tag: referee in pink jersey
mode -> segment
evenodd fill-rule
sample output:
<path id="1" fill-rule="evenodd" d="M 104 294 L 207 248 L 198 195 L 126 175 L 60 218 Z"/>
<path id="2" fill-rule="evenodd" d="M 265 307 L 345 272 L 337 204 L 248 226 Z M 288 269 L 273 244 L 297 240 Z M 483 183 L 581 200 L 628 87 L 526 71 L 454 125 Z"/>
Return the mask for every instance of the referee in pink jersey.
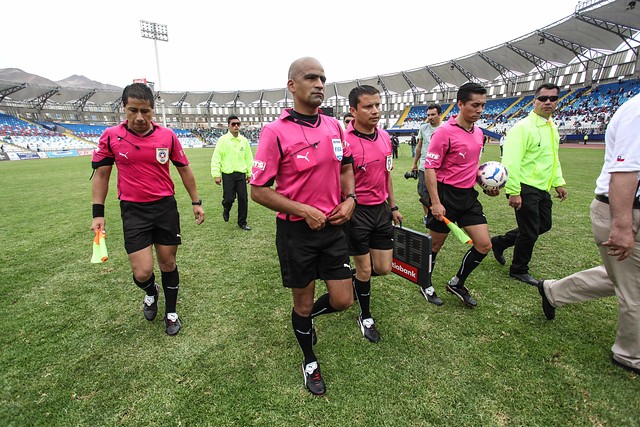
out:
<path id="1" fill-rule="evenodd" d="M 161 275 L 165 301 L 164 325 L 167 335 L 175 335 L 181 330 L 181 323 L 176 310 L 179 282 L 179 276 L 176 261 L 177 246 L 181 244 L 179 216 L 176 202 L 173 182 L 169 170 L 169 161 L 174 164 L 191 199 L 196 223 L 201 224 L 204 220 L 202 202 L 197 191 L 195 178 L 179 140 L 172 130 L 153 123 L 154 96 L 150 88 L 143 83 L 135 83 L 125 87 L 122 97 L 126 120 L 120 125 L 106 129 L 92 158 L 94 176 L 92 189 L 93 201 L 93 220 L 91 231 L 105 230 L 105 211 L 104 206 L 113 165 L 118 169 L 117 187 L 123 223 L 124 242 L 131 266 L 135 284 L 145 292 L 143 311 L 145 318 L 150 321 L 155 319 L 158 309 L 159 286 L 155 283 L 153 245 Z"/>
<path id="2" fill-rule="evenodd" d="M 426 224 L 432 238 L 432 266 L 449 233 L 449 229 L 443 221 L 444 217 L 464 228 L 473 241 L 473 245 L 464 256 L 458 272 L 446 285 L 446 290 L 459 298 L 467 307 L 474 307 L 478 304 L 470 294 L 465 284 L 467 278 L 486 256 L 491 249 L 491 243 L 486 218 L 474 187 L 484 140 L 483 131 L 474 123 L 479 119 L 486 104 L 486 89 L 476 83 L 466 83 L 457 91 L 457 104 L 460 114 L 451 118 L 436 129 L 431 138 L 425 160 L 425 177 L 431 204 Z M 484 191 L 491 196 L 499 196 L 499 189 Z"/>
<path id="3" fill-rule="evenodd" d="M 303 354 L 302 373 L 306 388 L 314 395 L 323 395 L 326 389 L 313 347 L 316 337 L 312 321 L 313 317 L 346 309 L 352 305 L 353 297 L 347 240 L 342 225 L 350 219 L 356 203 L 351 152 L 345 144 L 342 126 L 335 118 L 319 114 L 318 110 L 324 99 L 325 72 L 321 64 L 314 58 L 306 57 L 295 61 L 290 65 L 287 88 L 293 95 L 294 109 L 285 109 L 279 118 L 262 129 L 252 170 L 251 195 L 253 200 L 277 212 L 276 227 L 276 244 L 284 287 L 291 288 L 293 295 L 293 309 L 291 315 L 293 331 Z M 315 279 L 325 280 L 328 291 L 314 302 Z"/>
<path id="4" fill-rule="evenodd" d="M 378 342 L 380 337 L 370 310 L 371 290 L 371 277 L 390 274 L 393 256 L 393 230 L 392 223 L 399 224 L 403 221 L 394 197 L 391 173 L 393 166 L 392 155 L 393 151 L 389 134 L 384 130 L 377 127 L 380 118 L 381 100 L 378 89 L 368 84 L 354 87 L 349 94 L 350 111 L 355 119 L 346 131 L 346 139 L 354 160 L 355 190 L 358 202 L 351 219 L 346 225 L 347 233 L 349 237 L 349 253 L 353 258 L 356 268 L 353 278 L 354 288 L 360 308 L 360 314 L 357 320 L 362 335 L 371 342 Z"/>

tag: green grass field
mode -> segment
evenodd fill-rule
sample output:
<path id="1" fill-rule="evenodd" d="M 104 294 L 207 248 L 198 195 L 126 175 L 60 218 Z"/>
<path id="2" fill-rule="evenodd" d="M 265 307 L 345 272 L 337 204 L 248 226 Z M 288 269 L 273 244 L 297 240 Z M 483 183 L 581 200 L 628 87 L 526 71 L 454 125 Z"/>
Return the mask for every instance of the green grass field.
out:
<path id="1" fill-rule="evenodd" d="M 466 282 L 479 305 L 471 311 L 443 290 L 447 280 L 455 274 L 466 247 L 451 238 L 439 255 L 433 282 L 446 305 L 438 308 L 425 302 L 416 286 L 395 275 L 373 279 L 372 310 L 383 340 L 375 345 L 362 338 L 356 323 L 357 305 L 344 312 L 315 319 L 320 341 L 316 348 L 328 389 L 326 397 L 312 397 L 303 387 L 300 371 L 301 354 L 290 328 L 291 293 L 282 287 L 275 247 L 275 214 L 250 201 L 248 233 L 234 225 L 235 206 L 229 223 L 222 222 L 221 189 L 214 185 L 209 173 L 211 149 L 188 150 L 207 216 L 204 225 L 195 226 L 187 193 L 179 182 L 176 186 L 182 221 L 183 244 L 178 253 L 181 282 L 178 309 L 184 328 L 177 337 L 167 337 L 162 324 L 163 298 L 158 319 L 146 322 L 141 311 L 143 293 L 133 284 L 123 242 L 114 175 L 106 207 L 109 259 L 105 264 L 91 264 L 91 174 L 89 157 L 0 163 L 0 264 L 3 281 L 0 291 L 2 305 L 0 426 L 202 425 L 335 426 L 519 425 L 534 426 L 640 426 L 640 378 L 609 363 L 610 348 L 616 334 L 616 303 L 615 298 L 562 307 L 553 322 L 545 320 L 536 288 L 508 279 L 508 272 L 490 254 Z M 554 228 L 538 240 L 530 270 L 536 278 L 558 278 L 600 263 L 591 235 L 588 210 L 603 157 L 603 150 L 561 148 L 561 156 L 570 198 L 554 205 Z M 422 212 L 415 189 L 416 181 L 402 178 L 411 165 L 409 146 L 403 145 L 393 173 L 396 197 L 407 226 L 422 231 Z M 514 227 L 515 218 L 504 197 L 481 196 L 492 235 Z M 498 145 L 489 146 L 482 160 L 498 160 Z"/>

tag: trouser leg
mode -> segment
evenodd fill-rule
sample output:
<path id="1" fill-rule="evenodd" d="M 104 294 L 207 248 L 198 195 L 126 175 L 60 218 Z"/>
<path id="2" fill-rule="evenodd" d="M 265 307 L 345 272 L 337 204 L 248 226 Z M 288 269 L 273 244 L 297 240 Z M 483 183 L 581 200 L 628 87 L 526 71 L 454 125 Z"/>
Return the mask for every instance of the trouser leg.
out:
<path id="1" fill-rule="evenodd" d="M 550 203 L 550 197 L 548 193 L 523 185 L 521 208 L 515 211 L 518 228 L 518 232 L 515 241 L 512 264 L 511 263 L 510 272 L 516 274 L 526 274 L 529 270 L 529 263 L 532 257 L 534 246 L 540 234 L 551 228 L 551 207 L 547 202 L 547 198 Z"/>
<path id="2" fill-rule="evenodd" d="M 248 206 L 248 199 L 246 178 L 246 174 L 239 174 L 239 175 L 235 182 L 235 190 L 237 195 L 238 203 L 238 225 L 241 226 L 247 224 Z"/>
<path id="3" fill-rule="evenodd" d="M 230 210 L 235 200 L 236 195 L 236 191 L 234 179 L 233 174 L 226 174 L 222 173 L 223 195 L 222 205 L 226 211 Z"/>

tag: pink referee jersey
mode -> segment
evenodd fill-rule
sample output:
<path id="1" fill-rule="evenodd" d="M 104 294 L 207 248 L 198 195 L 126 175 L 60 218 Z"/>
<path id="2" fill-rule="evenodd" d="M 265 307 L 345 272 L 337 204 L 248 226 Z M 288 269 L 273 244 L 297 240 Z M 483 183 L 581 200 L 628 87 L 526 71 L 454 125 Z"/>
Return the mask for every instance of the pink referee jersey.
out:
<path id="1" fill-rule="evenodd" d="M 354 160 L 355 189 L 359 205 L 377 205 L 386 201 L 389 195 L 388 191 L 389 185 L 389 174 L 392 169 L 392 148 L 389 135 L 385 130 L 377 129 L 373 136 L 361 134 L 351 124 L 347 130 L 345 138 L 350 149 Z"/>
<path id="2" fill-rule="evenodd" d="M 132 202 L 150 202 L 159 200 L 165 197 L 174 195 L 174 185 L 170 175 L 169 166 L 169 159 L 177 166 L 187 166 L 189 162 L 177 137 L 171 129 L 165 128 L 152 123 L 153 129 L 152 133 L 142 137 L 135 135 L 126 128 L 126 121 L 120 125 L 106 129 L 100 139 L 98 148 L 93 152 L 92 163 L 116 164 L 118 171 L 117 186 L 119 199 Z"/>
<path id="3" fill-rule="evenodd" d="M 472 188 L 476 182 L 476 177 L 484 139 L 483 132 L 478 126 L 474 125 L 471 131 L 467 131 L 456 123 L 454 116 L 437 128 L 431 137 L 425 160 L 425 169 L 435 169 L 437 181 L 459 188 Z"/>
<path id="4" fill-rule="evenodd" d="M 340 177 L 343 160 L 351 157 L 351 152 L 344 142 L 342 127 L 336 119 L 320 114 L 315 126 L 292 117 L 290 109 L 285 109 L 277 120 L 267 125 L 262 129 L 256 154 L 253 162 L 251 185 L 262 186 L 270 186 L 275 179 L 276 184 L 275 191 L 292 200 L 315 207 L 327 215 L 342 201 Z M 297 222 L 303 218 L 278 212 L 277 217 Z"/>

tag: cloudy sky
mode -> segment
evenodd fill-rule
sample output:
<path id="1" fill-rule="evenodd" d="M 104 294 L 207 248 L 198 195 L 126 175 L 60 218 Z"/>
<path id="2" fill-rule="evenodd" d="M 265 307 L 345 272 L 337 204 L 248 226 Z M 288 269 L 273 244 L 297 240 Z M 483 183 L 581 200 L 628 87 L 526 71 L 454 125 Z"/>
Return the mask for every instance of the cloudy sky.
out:
<path id="1" fill-rule="evenodd" d="M 320 60 L 330 82 L 375 76 L 437 63 L 485 49 L 524 35 L 572 14 L 578 1 L 574 0 L 539 0 L 532 2 L 505 0 L 462 0 L 446 1 L 424 0 L 387 1 L 337 0 L 310 2 L 299 0 L 191 1 L 161 0 L 142 2 L 124 1 L 59 0 L 48 2 L 24 3 L 18 1 L 4 2 L 2 9 L 0 68 L 16 68 L 54 80 L 60 80 L 76 74 L 104 83 L 124 86 L 139 77 L 158 83 L 154 40 L 141 38 L 140 20 L 168 25 L 169 42 L 157 42 L 159 56 L 161 89 L 167 91 L 224 91 L 280 88 L 286 86 L 286 74 L 292 60 L 304 56 L 313 56 Z"/>

